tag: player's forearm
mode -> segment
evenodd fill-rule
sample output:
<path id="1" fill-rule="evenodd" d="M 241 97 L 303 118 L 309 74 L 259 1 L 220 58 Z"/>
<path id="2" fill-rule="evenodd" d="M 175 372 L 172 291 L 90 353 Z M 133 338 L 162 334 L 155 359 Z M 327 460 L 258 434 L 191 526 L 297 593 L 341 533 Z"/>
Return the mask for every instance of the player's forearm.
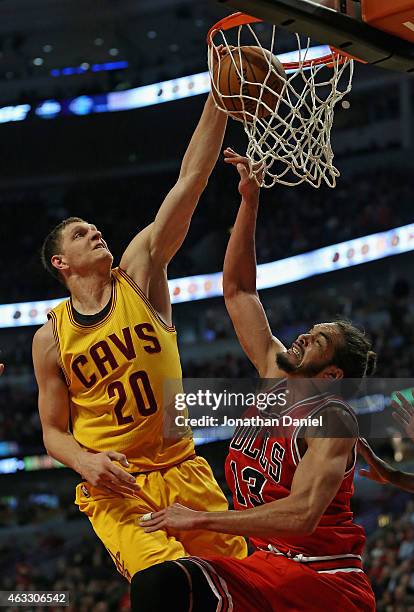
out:
<path id="1" fill-rule="evenodd" d="M 267 538 L 309 534 L 314 530 L 315 526 L 314 518 L 306 504 L 294 502 L 288 498 L 265 504 L 256 508 L 239 511 L 215 512 L 200 512 L 197 528 L 237 535 Z"/>
<path id="2" fill-rule="evenodd" d="M 252 197 L 247 201 L 243 199 L 239 209 L 235 224 L 227 247 L 224 263 L 223 276 L 223 288 L 225 297 L 230 297 L 234 292 L 241 291 L 252 293 L 256 292 L 256 280 L 257 270 L 255 237 L 259 199 L 259 189 L 256 195 Z"/>
<path id="3" fill-rule="evenodd" d="M 387 473 L 387 479 L 389 483 L 397 487 L 410 492 L 414 492 L 414 474 L 409 473 L 398 470 L 391 468 Z"/>
<path id="4" fill-rule="evenodd" d="M 80 473 L 80 460 L 85 452 L 75 439 L 71 433 L 67 432 L 61 432 L 60 430 L 52 428 L 44 432 L 43 438 L 45 447 L 49 455 L 54 459 Z"/>
<path id="5" fill-rule="evenodd" d="M 151 233 L 150 250 L 153 260 L 161 264 L 167 265 L 181 246 L 188 232 L 192 216 L 218 158 L 222 146 L 227 120 L 227 116 L 216 109 L 210 95 L 201 118 L 188 147 L 182 163 L 179 179 L 164 201 L 156 216 Z"/>
<path id="6" fill-rule="evenodd" d="M 227 115 L 216 108 L 210 93 L 207 99 L 201 118 L 194 132 L 182 162 L 180 173 L 180 178 L 191 176 L 203 186 L 208 180 L 216 163 L 222 147 L 227 121 Z"/>

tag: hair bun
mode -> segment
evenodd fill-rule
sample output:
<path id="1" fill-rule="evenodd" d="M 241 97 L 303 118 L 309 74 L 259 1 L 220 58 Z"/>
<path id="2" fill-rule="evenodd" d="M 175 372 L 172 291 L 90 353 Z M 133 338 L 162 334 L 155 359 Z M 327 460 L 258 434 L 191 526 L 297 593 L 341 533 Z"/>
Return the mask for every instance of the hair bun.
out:
<path id="1" fill-rule="evenodd" d="M 372 376 L 374 373 L 376 369 L 377 359 L 377 354 L 373 351 L 368 351 L 367 355 L 366 376 Z"/>

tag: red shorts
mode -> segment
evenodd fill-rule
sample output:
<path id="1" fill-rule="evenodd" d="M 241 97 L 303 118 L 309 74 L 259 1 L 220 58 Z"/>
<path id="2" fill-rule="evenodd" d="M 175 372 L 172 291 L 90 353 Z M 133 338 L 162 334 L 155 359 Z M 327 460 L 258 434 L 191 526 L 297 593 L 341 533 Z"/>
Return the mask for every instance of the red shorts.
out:
<path id="1" fill-rule="evenodd" d="M 262 551 L 258 551 L 243 560 L 224 558 L 216 558 L 202 559 L 194 557 L 185 560 L 195 562 L 201 568 L 211 588 L 218 600 L 216 612 L 299 612 L 323 612 L 327 610 L 336 610 L 342 612 L 371 612 L 375 610 L 375 599 L 367 576 L 361 571 L 329 573 L 319 573 L 303 563 Z"/>

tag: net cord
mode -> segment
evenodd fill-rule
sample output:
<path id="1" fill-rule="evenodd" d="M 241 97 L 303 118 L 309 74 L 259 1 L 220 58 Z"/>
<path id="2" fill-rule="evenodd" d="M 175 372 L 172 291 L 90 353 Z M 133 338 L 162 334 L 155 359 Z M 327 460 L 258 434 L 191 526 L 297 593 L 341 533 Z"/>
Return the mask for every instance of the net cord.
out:
<path id="1" fill-rule="evenodd" d="M 296 42 L 298 50 L 298 62 L 284 64 L 286 76 L 281 77 L 272 63 L 277 39 L 277 27 L 272 25 L 269 48 L 265 48 L 251 23 L 240 23 L 232 30 L 236 30 L 235 45 L 230 45 L 226 35 L 227 30 L 212 28 L 209 33 L 208 62 L 216 106 L 243 124 L 248 140 L 246 155 L 250 164 L 251 172 L 260 186 L 268 188 L 278 183 L 288 186 L 294 186 L 306 181 L 315 187 L 320 187 L 323 182 L 331 187 L 335 187 L 339 172 L 333 163 L 334 156 L 331 144 L 331 132 L 333 125 L 335 105 L 351 91 L 354 66 L 353 60 L 332 49 L 331 55 L 309 60 L 310 38 L 302 49 L 300 36 L 296 33 Z M 261 83 L 249 81 L 244 77 L 242 48 L 246 34 L 251 38 L 251 44 L 261 50 L 267 70 L 265 77 Z M 223 95 L 219 88 L 222 65 L 222 56 L 218 48 L 219 43 L 223 46 L 231 61 L 238 78 L 239 85 L 237 93 Z M 275 75 L 281 80 L 280 95 L 272 89 L 269 82 Z M 229 110 L 225 103 L 232 99 L 237 100 L 241 111 Z M 247 86 L 253 86 L 259 90 L 258 97 L 248 96 Z M 263 97 L 268 93 L 275 104 L 272 109 Z M 325 75 L 327 68 L 331 71 L 329 78 Z M 260 172 L 264 172 L 262 178 L 258 178 Z M 255 108 L 255 112 L 251 112 L 248 108 Z"/>

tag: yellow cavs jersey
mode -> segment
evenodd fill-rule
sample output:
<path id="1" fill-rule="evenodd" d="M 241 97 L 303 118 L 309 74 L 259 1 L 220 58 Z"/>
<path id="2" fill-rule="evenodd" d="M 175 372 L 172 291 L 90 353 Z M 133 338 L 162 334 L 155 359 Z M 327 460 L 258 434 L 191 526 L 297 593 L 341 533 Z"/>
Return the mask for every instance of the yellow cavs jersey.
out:
<path id="1" fill-rule="evenodd" d="M 112 296 L 109 311 L 99 323 L 81 326 L 76 320 L 70 300 L 63 302 L 50 312 L 59 361 L 68 385 L 73 436 L 82 447 L 93 452 L 117 451 L 125 454 L 131 465 L 130 471 L 150 471 L 174 465 L 195 454 L 191 431 L 180 429 L 172 434 L 166 421 L 170 421 L 168 410 L 176 392 L 182 392 L 182 375 L 175 328 L 164 323 L 136 283 L 122 269 L 112 269 Z"/>

